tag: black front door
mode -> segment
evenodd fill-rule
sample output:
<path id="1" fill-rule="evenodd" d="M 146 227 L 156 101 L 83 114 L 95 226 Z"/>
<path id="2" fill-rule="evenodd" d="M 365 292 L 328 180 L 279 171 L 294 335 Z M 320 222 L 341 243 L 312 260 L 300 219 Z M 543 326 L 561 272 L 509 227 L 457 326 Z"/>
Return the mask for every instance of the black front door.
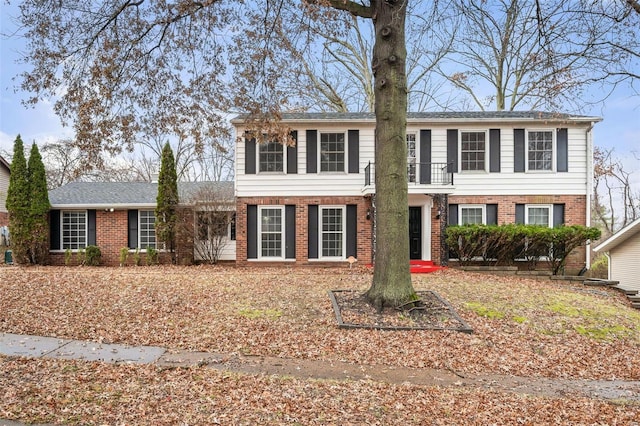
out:
<path id="1" fill-rule="evenodd" d="M 410 259 L 422 259 L 421 248 L 422 244 L 421 239 L 421 207 L 409 207 L 409 239 Z"/>

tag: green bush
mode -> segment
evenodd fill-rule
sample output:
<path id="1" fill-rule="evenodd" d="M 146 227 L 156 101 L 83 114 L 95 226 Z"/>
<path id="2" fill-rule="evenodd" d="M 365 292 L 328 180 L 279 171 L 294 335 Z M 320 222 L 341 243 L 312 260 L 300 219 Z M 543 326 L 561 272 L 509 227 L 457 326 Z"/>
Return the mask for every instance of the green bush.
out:
<path id="1" fill-rule="evenodd" d="M 128 247 L 123 247 L 120 249 L 120 253 L 119 260 L 120 266 L 125 266 L 127 262 L 129 254 L 129 250 Z"/>
<path id="2" fill-rule="evenodd" d="M 133 256 L 135 266 L 140 266 L 141 264 L 141 257 L 140 253 L 139 248 L 136 248 L 136 249 Z"/>
<path id="3" fill-rule="evenodd" d="M 86 257 L 84 248 L 80 248 L 76 253 L 77 263 L 79 265 L 84 265 L 85 263 L 85 259 Z"/>
<path id="4" fill-rule="evenodd" d="M 65 251 L 64 256 L 64 264 L 68 267 L 71 262 L 72 257 L 72 253 L 71 249 L 67 248 Z"/>
<path id="5" fill-rule="evenodd" d="M 85 257 L 85 264 L 89 266 L 99 266 L 101 261 L 101 251 L 99 247 L 94 245 L 86 246 Z"/>
<path id="6" fill-rule="evenodd" d="M 451 256 L 459 259 L 461 265 L 466 265 L 473 261 L 481 261 L 485 264 L 512 264 L 517 260 L 526 260 L 529 269 L 535 269 L 537 264 L 541 259 L 545 259 L 554 275 L 558 274 L 564 267 L 569 254 L 576 248 L 598 238 L 601 234 L 599 229 L 576 225 L 551 228 L 540 226 L 516 224 L 506 225 L 473 225 L 451 226 L 446 229 L 445 240 L 450 250 Z"/>
<path id="7" fill-rule="evenodd" d="M 158 260 L 158 252 L 155 248 L 151 247 L 147 247 L 146 250 L 146 261 L 147 265 L 156 265 L 159 263 Z"/>

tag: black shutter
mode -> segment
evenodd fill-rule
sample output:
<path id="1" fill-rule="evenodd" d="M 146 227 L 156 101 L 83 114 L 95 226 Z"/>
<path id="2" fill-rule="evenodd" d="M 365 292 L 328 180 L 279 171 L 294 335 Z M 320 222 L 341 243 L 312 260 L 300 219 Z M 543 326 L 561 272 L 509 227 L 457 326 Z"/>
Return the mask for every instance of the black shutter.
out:
<path id="1" fill-rule="evenodd" d="M 346 208 L 346 257 L 353 256 L 357 258 L 357 205 L 347 205 Z"/>
<path id="2" fill-rule="evenodd" d="M 563 204 L 554 204 L 553 207 L 553 227 L 557 227 L 563 225 L 564 225 L 565 221 L 564 216 L 565 205 Z"/>
<path id="3" fill-rule="evenodd" d="M 96 209 L 86 211 L 87 213 L 87 245 L 96 245 Z"/>
<path id="4" fill-rule="evenodd" d="M 257 233 L 258 227 L 258 222 L 257 205 L 247 205 L 247 259 L 257 259 L 258 255 L 258 237 Z"/>
<path id="5" fill-rule="evenodd" d="M 290 259 L 296 259 L 296 205 L 285 205 L 285 258 Z"/>
<path id="6" fill-rule="evenodd" d="M 568 172 L 568 128 L 561 128 L 557 130 L 557 172 Z"/>
<path id="7" fill-rule="evenodd" d="M 431 170 L 432 152 L 431 129 L 421 129 L 420 132 L 420 137 L 419 180 L 419 184 L 431 184 Z"/>
<path id="8" fill-rule="evenodd" d="M 525 172 L 525 129 L 514 129 L 514 172 Z"/>
<path id="9" fill-rule="evenodd" d="M 525 224 L 525 205 L 523 204 L 516 204 L 515 207 L 515 218 L 516 224 Z"/>
<path id="10" fill-rule="evenodd" d="M 348 130 L 348 173 L 359 173 L 359 130 Z"/>
<path id="11" fill-rule="evenodd" d="M 298 139 L 297 135 L 297 131 L 292 131 L 291 134 L 292 140 L 293 138 L 295 142 L 295 146 L 286 146 L 287 154 L 287 174 L 297 174 L 297 161 L 298 145 L 297 141 Z"/>
<path id="12" fill-rule="evenodd" d="M 489 225 L 497 225 L 498 223 L 498 216 L 497 218 L 498 210 L 498 205 L 496 204 L 487 204 L 486 207 L 486 224 Z"/>
<path id="13" fill-rule="evenodd" d="M 236 239 L 236 213 L 232 213 L 230 221 L 230 240 L 235 241 Z"/>
<path id="14" fill-rule="evenodd" d="M 447 129 L 447 161 L 448 165 L 447 170 L 450 173 L 458 173 L 458 129 Z"/>
<path id="15" fill-rule="evenodd" d="M 319 211 L 318 205 L 309 205 L 308 208 L 308 259 L 318 259 L 318 209 Z"/>
<path id="16" fill-rule="evenodd" d="M 138 247 L 138 210 L 128 210 L 128 248 L 134 249 Z"/>
<path id="17" fill-rule="evenodd" d="M 58 250 L 62 249 L 61 242 L 61 229 L 60 217 L 61 213 L 60 210 L 50 210 L 49 214 L 50 236 L 50 250 Z"/>
<path id="18" fill-rule="evenodd" d="M 490 161 L 489 172 L 501 172 L 501 163 L 500 150 L 501 146 L 500 137 L 500 129 L 489 129 L 489 147 Z"/>
<path id="19" fill-rule="evenodd" d="M 317 130 L 306 130 L 306 141 L 307 169 L 307 173 L 317 173 L 317 151 L 318 147 L 317 134 Z"/>
<path id="20" fill-rule="evenodd" d="M 256 139 L 245 136 L 245 174 L 256 174 Z"/>
<path id="21" fill-rule="evenodd" d="M 458 204 L 449 204 L 448 207 L 448 224 L 452 226 L 454 226 L 458 225 Z"/>

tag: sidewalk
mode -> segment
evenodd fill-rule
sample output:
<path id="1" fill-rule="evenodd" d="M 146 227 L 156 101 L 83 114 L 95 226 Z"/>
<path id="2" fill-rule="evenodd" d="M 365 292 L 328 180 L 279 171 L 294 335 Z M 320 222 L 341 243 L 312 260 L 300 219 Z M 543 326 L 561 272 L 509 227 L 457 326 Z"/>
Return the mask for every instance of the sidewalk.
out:
<path id="1" fill-rule="evenodd" d="M 521 394 L 554 398 L 561 398 L 568 394 L 603 400 L 640 402 L 640 381 L 569 379 L 537 377 L 525 377 L 491 374 L 482 375 L 462 374 L 449 370 L 361 365 L 337 361 L 328 361 L 304 359 L 289 359 L 261 356 L 247 356 L 236 354 L 224 354 L 167 349 L 155 346 L 134 346 L 4 333 L 0 333 L 0 355 L 27 357 L 129 364 L 154 364 L 162 368 L 202 366 L 220 370 L 244 374 L 261 374 L 332 380 L 368 380 L 389 383 L 410 383 L 418 385 L 445 387 L 449 386 L 464 387 L 474 387 Z"/>

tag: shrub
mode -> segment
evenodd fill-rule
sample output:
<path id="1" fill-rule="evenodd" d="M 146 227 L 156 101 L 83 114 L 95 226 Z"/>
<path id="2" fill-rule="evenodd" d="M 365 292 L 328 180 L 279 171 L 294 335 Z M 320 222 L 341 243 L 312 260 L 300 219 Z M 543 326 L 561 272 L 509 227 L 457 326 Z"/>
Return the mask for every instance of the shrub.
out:
<path id="1" fill-rule="evenodd" d="M 158 251 L 154 248 L 150 247 L 146 247 L 146 261 L 147 265 L 156 265 L 159 263 L 158 260 Z"/>
<path id="2" fill-rule="evenodd" d="M 64 264 L 68 267 L 71 262 L 72 257 L 72 253 L 71 249 L 67 248 L 64 253 Z"/>
<path id="3" fill-rule="evenodd" d="M 136 266 L 140 266 L 141 264 L 141 258 L 140 253 L 138 248 L 137 247 L 133 255 L 134 263 Z"/>
<path id="4" fill-rule="evenodd" d="M 125 266 L 127 262 L 129 254 L 129 250 L 128 247 L 122 247 L 120 250 L 119 260 L 120 266 Z"/>
<path id="5" fill-rule="evenodd" d="M 85 250 L 83 247 L 76 252 L 77 262 L 78 265 L 84 265 L 85 263 Z"/>
<path id="6" fill-rule="evenodd" d="M 99 266 L 101 259 L 101 251 L 99 247 L 94 245 L 86 246 L 85 257 L 85 264 L 89 266 Z"/>

